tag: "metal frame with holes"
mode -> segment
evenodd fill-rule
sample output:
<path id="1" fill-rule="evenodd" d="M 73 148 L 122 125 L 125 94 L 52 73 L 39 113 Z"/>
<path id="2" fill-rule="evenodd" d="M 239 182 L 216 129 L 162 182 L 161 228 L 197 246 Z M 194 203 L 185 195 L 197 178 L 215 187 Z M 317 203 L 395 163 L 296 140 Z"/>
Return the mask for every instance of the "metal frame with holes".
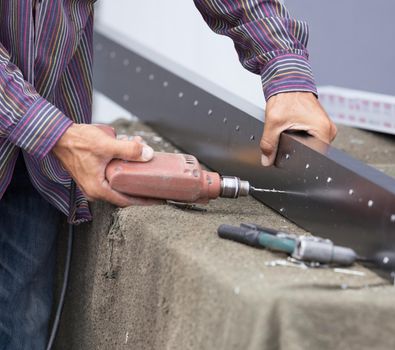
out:
<path id="1" fill-rule="evenodd" d="M 264 123 L 258 118 L 262 111 L 231 94 L 138 45 L 106 31 L 106 35 L 96 31 L 95 41 L 94 87 L 136 115 L 177 146 L 186 152 L 194 154 L 207 166 L 225 175 L 236 175 L 259 187 L 270 187 L 288 191 L 284 194 L 267 193 L 255 195 L 257 199 L 305 229 L 321 236 L 333 239 L 336 243 L 353 247 L 359 254 L 376 259 L 381 266 L 392 272 L 395 268 L 395 180 L 339 151 L 311 137 L 289 134 L 282 134 L 275 167 L 263 168 L 260 163 L 259 139 Z"/>

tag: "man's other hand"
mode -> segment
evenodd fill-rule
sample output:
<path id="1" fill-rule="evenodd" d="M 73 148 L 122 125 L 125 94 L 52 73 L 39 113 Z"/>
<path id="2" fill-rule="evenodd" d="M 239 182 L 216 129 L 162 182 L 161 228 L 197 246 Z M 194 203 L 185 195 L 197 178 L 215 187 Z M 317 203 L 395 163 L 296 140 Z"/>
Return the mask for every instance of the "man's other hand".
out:
<path id="1" fill-rule="evenodd" d="M 333 142 L 337 132 L 336 127 L 320 104 L 315 95 L 309 92 L 290 92 L 288 93 L 280 93 L 269 98 L 266 105 L 266 110 L 264 130 L 260 145 L 262 152 L 262 165 L 267 166 L 272 165 L 276 156 L 280 134 L 286 130 L 296 130 L 305 131 L 311 135 L 327 143 Z"/>
<path id="2" fill-rule="evenodd" d="M 141 199 L 135 199 L 117 192 L 111 188 L 105 176 L 105 170 L 109 162 L 114 158 L 131 161 L 148 161 L 152 159 L 154 153 L 153 149 L 144 143 L 141 137 L 136 137 L 132 140 L 118 140 L 110 136 L 100 128 L 96 126 L 87 124 L 73 124 L 58 141 L 53 149 L 53 152 L 78 185 L 81 190 L 89 200 L 102 200 L 110 202 L 121 207 L 125 207 L 134 204 L 142 204 Z"/>

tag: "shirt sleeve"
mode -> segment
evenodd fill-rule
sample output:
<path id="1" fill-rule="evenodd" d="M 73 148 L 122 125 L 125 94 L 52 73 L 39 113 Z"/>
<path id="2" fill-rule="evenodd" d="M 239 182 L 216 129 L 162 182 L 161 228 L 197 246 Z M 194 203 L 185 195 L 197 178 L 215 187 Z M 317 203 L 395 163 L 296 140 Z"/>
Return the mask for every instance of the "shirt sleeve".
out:
<path id="1" fill-rule="evenodd" d="M 230 37 L 234 42 L 241 64 L 248 70 L 261 76 L 265 99 L 282 92 L 305 91 L 317 94 L 316 86 L 308 58 L 308 53 L 306 48 L 308 40 L 308 23 L 290 18 L 289 13 L 280 1 L 270 0 L 194 0 L 196 6 L 209 26 L 214 32 Z"/>
<path id="2" fill-rule="evenodd" d="M 11 62 L 9 54 L 2 44 L 0 44 L 0 137 L 5 138 L 17 146 L 24 149 L 28 153 L 36 158 L 41 159 L 47 155 L 57 141 L 72 123 L 72 121 L 58 109 L 38 94 L 33 87 L 33 86 L 24 80 L 23 75 L 19 68 Z"/>

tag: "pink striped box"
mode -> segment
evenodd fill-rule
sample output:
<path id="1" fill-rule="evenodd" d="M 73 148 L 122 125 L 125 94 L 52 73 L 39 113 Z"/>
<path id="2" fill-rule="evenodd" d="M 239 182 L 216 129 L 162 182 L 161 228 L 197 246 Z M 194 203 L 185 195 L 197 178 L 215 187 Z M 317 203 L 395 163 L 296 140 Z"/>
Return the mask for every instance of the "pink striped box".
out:
<path id="1" fill-rule="evenodd" d="M 335 123 L 347 125 L 364 129 L 392 134 L 395 134 L 395 96 L 392 96 L 331 86 L 323 86 L 318 88 L 320 102 L 324 107 Z"/>

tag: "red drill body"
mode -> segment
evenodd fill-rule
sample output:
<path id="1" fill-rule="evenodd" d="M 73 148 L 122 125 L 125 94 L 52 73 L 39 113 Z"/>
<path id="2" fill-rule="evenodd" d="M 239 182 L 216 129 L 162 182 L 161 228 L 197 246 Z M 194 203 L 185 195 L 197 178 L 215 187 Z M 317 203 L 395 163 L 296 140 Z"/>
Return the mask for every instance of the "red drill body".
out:
<path id="1" fill-rule="evenodd" d="M 112 188 L 118 191 L 132 196 L 163 199 L 189 203 L 206 203 L 211 199 L 222 197 L 235 198 L 248 195 L 249 191 L 249 183 L 241 180 L 236 177 L 222 177 L 217 173 L 203 170 L 195 157 L 191 155 L 166 153 L 156 152 L 152 160 L 148 162 L 130 162 L 119 160 L 115 160 L 111 161 L 106 170 L 106 176 Z"/>

